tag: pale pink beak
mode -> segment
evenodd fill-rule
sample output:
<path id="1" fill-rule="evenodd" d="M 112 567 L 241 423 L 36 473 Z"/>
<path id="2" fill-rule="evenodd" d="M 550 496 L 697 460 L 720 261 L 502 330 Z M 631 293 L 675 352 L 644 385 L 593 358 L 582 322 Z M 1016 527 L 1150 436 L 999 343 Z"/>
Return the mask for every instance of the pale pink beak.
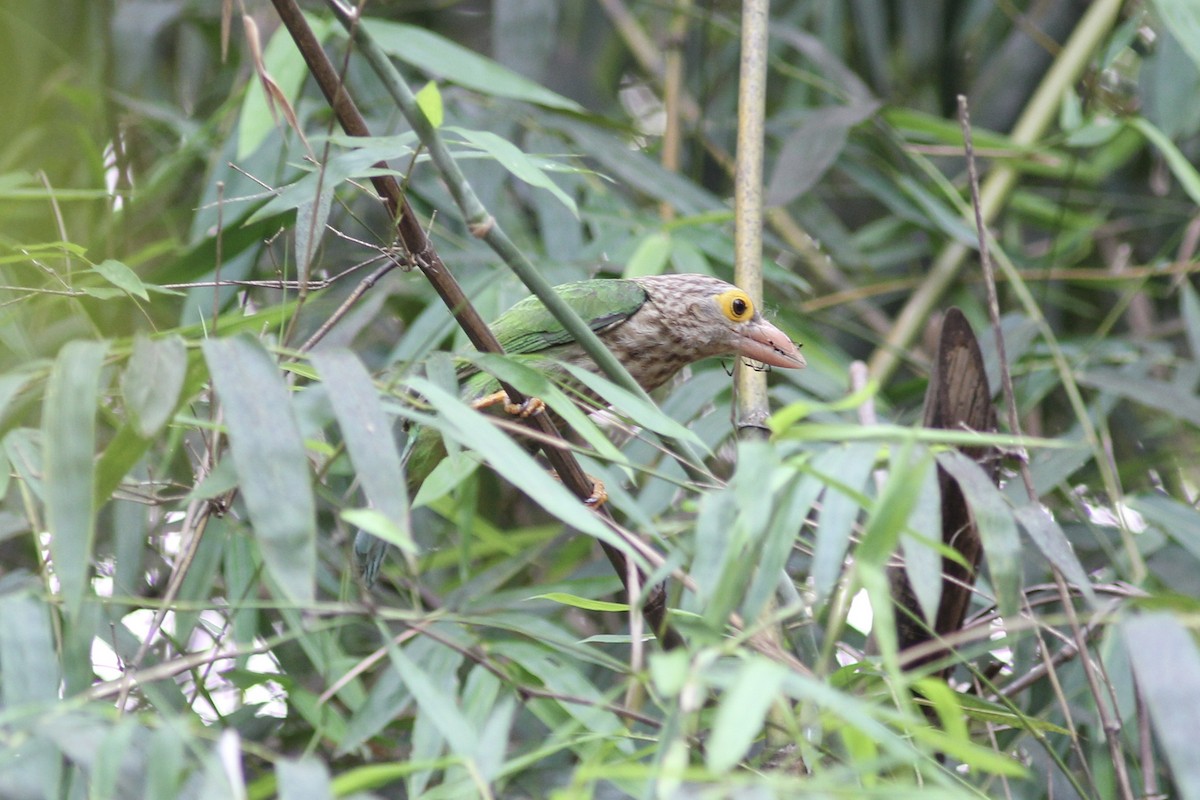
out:
<path id="1" fill-rule="evenodd" d="M 775 326 L 763 320 L 750 323 L 739 331 L 739 337 L 737 343 L 739 355 L 758 361 L 770 366 L 784 368 L 802 368 L 806 366 L 806 362 L 799 349 L 791 339 Z"/>

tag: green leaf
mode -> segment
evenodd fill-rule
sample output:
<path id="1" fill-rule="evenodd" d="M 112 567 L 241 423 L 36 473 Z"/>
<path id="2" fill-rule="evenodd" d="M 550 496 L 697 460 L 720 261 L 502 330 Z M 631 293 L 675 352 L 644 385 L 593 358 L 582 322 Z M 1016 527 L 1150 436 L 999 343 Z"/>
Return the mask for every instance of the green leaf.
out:
<path id="1" fill-rule="evenodd" d="M 6 709 L 24 706 L 49 705 L 57 702 L 61 680 L 48 607 L 37 599 L 21 594 L 0 595 L 0 696 Z"/>
<path id="2" fill-rule="evenodd" d="M 378 510 L 369 508 L 345 509 L 340 512 L 340 517 L 349 524 L 359 528 L 399 548 L 405 552 L 414 555 L 418 554 L 419 550 L 412 538 L 410 531 L 393 522 L 391 518 Z"/>
<path id="3" fill-rule="evenodd" d="M 849 130 L 870 117 L 880 106 L 875 100 L 866 100 L 850 105 L 830 106 L 812 110 L 796 125 L 792 127 L 777 157 L 768 180 L 765 203 L 769 206 L 784 206 L 802 195 L 818 182 L 834 163 L 845 147 Z"/>
<path id="4" fill-rule="evenodd" d="M 732 686 L 724 693 L 719 704 L 705 751 L 706 766 L 715 773 L 724 773 L 739 763 L 762 730 L 767 712 L 776 699 L 787 672 L 784 666 L 760 657 L 753 657 L 746 660 L 734 679 Z"/>
<path id="5" fill-rule="evenodd" d="M 630 610 L 628 604 L 595 600 L 561 592 L 553 592 L 531 596 L 527 599 L 532 600 L 542 599 L 572 607 L 590 611 L 613 612 L 626 613 Z"/>
<path id="6" fill-rule="evenodd" d="M 1200 204 L 1200 173 L 1191 162 L 1168 137 L 1144 117 L 1133 117 L 1127 123 L 1139 132 L 1155 147 L 1159 150 L 1171 171 L 1193 203 Z"/>
<path id="7" fill-rule="evenodd" d="M 233 338 L 205 341 L 203 349 L 229 430 L 230 447 L 251 522 L 267 570 L 285 597 L 296 603 L 311 603 L 315 596 L 316 550 L 315 505 L 306 453 L 286 387 L 273 360 L 257 341 L 243 334 Z"/>
<path id="8" fill-rule="evenodd" d="M 442 97 L 435 81 L 430 81 L 416 93 L 415 98 L 418 106 L 434 129 L 440 128 L 444 120 L 444 111 Z"/>
<path id="9" fill-rule="evenodd" d="M 149 299 L 146 286 L 135 272 L 123 263 L 112 259 L 108 259 L 96 265 L 91 269 L 122 291 L 145 300 Z"/>
<path id="10" fill-rule="evenodd" d="M 1200 759 L 1196 759 L 1196 709 L 1200 707 L 1200 656 L 1192 633 L 1171 614 L 1161 612 L 1136 616 L 1127 620 L 1121 626 L 1127 650 L 1159 744 L 1170 766 L 1174 785 L 1181 800 L 1200 800 Z"/>
<path id="11" fill-rule="evenodd" d="M 367 18 L 363 23 L 372 37 L 386 53 L 419 69 L 437 74 L 445 80 L 487 95 L 525 101 L 554 109 L 581 113 L 584 109 L 573 101 L 553 92 L 450 40 L 419 27 Z"/>
<path id="12" fill-rule="evenodd" d="M 963 738 L 944 731 L 928 727 L 917 726 L 912 729 L 913 734 L 916 739 L 961 762 L 973 771 L 1019 778 L 1027 776 L 1028 772 L 1024 766 L 1013 758 L 990 748 L 976 744 L 968 738 Z"/>
<path id="13" fill-rule="evenodd" d="M 646 236 L 641 240 L 628 260 L 622 274 L 622 278 L 631 278 L 662 274 L 672 252 L 672 238 L 665 232 L 655 232 Z"/>
<path id="14" fill-rule="evenodd" d="M 810 470 L 830 484 L 825 492 L 813 555 L 812 578 L 817 598 L 826 598 L 840 577 L 853 526 L 861 511 L 860 498 L 850 493 L 860 493 L 873 469 L 878 448 L 873 444 L 862 443 L 853 445 L 830 448 L 816 457 Z"/>
<path id="15" fill-rule="evenodd" d="M 648 403 L 602 376 L 572 364 L 565 363 L 561 365 L 578 381 L 630 417 L 634 423 L 664 436 L 674 438 L 700 448 L 707 454 L 708 449 L 692 430 L 673 419 L 652 403 Z"/>
<path id="16" fill-rule="evenodd" d="M 141 334 L 135 337 L 129 362 L 120 379 L 120 385 L 127 409 L 131 412 L 133 427 L 142 438 L 151 438 L 161 430 L 171 418 L 178 404 L 188 365 L 187 353 L 183 338 L 175 334 L 161 339 L 150 339 Z"/>
<path id="17" fill-rule="evenodd" d="M 525 154 L 511 142 L 489 131 L 470 130 L 457 127 L 449 127 L 445 129 L 463 137 L 467 142 L 490 155 L 511 174 L 529 185 L 547 190 L 578 218 L 578 209 L 575 201 L 562 190 L 531 157 Z"/>
<path id="18" fill-rule="evenodd" d="M 414 378 L 409 385 L 438 409 L 440 417 L 447 425 L 441 429 L 461 445 L 483 457 L 500 475 L 509 477 L 532 499 L 557 518 L 582 532 L 610 543 L 626 551 L 626 547 L 591 510 L 548 474 L 521 446 L 494 426 L 485 415 L 471 409 L 458 398 L 425 378 Z"/>
<path id="19" fill-rule="evenodd" d="M 298 268 L 302 275 L 309 274 L 311 266 L 316 259 L 329 217 L 335 187 L 328 182 L 318 181 L 319 191 L 314 198 L 309 198 L 297 206 L 296 219 L 294 231 Z"/>
<path id="20" fill-rule="evenodd" d="M 471 361 L 490 374 L 511 385 L 527 396 L 540 398 L 560 417 L 571 431 L 596 450 L 600 458 L 618 464 L 626 464 L 627 460 L 622 453 L 571 397 L 566 394 L 543 370 L 536 369 L 517 358 L 485 353 L 471 354 Z"/>
<path id="21" fill-rule="evenodd" d="M 1076 377 L 1080 384 L 1096 388 L 1150 408 L 1156 409 L 1176 418 L 1185 420 L 1193 425 L 1200 426 L 1200 398 L 1187 387 L 1123 369 L 1095 368 Z"/>
<path id="22" fill-rule="evenodd" d="M 477 743 L 477 736 L 473 728 L 464 716 L 455 701 L 419 664 L 408 657 L 402 647 L 390 646 L 388 651 L 391 661 L 423 712 L 446 740 L 455 754 L 462 756 L 474 753 Z"/>
<path id="23" fill-rule="evenodd" d="M 956 449 L 938 454 L 938 462 L 959 484 L 975 518 L 1001 615 L 1010 617 L 1018 613 L 1020 580 L 1020 541 L 1013 512 L 1004 496 L 980 465 Z"/>
<path id="24" fill-rule="evenodd" d="M 927 462 L 914 509 L 907 532 L 901 536 L 904 558 L 904 571 L 926 621 L 932 625 L 936 617 L 942 590 L 942 555 L 933 544 L 934 540 L 922 534 L 938 535 L 942 528 L 941 497 L 935 462 Z"/>
<path id="25" fill-rule="evenodd" d="M 66 610 L 71 617 L 78 616 L 88 586 L 95 532 L 95 509 L 93 494 L 95 481 L 96 411 L 100 401 L 101 371 L 108 343 L 76 340 L 66 344 L 55 361 L 44 397 L 42 430 L 44 453 L 46 515 L 55 574 L 59 580 Z"/>
<path id="26" fill-rule="evenodd" d="M 1016 509 L 1014 513 L 1017 520 L 1042 553 L 1059 571 L 1065 579 L 1080 590 L 1092 605 L 1096 606 L 1097 598 L 1085 570 L 1072 549 L 1070 543 L 1062 529 L 1044 507 L 1027 505 Z"/>
<path id="27" fill-rule="evenodd" d="M 1200 6 L 1193 0 L 1153 0 L 1154 5 L 1166 28 L 1187 53 L 1200 71 Z"/>
<path id="28" fill-rule="evenodd" d="M 279 800 L 330 800 L 334 797 L 328 768 L 323 761 L 316 757 L 309 755 L 296 760 L 281 759 L 275 763 L 275 770 Z"/>
<path id="29" fill-rule="evenodd" d="M 1181 311 L 1192 361 L 1200 362 L 1200 296 L 1190 282 L 1184 282 L 1181 287 Z"/>
<path id="30" fill-rule="evenodd" d="M 410 552 L 415 552 L 412 537 L 407 486 L 402 463 L 395 441 L 392 420 L 386 415 L 371 377 L 359 359 L 349 351 L 337 349 L 313 353 L 312 362 L 320 374 L 352 462 L 367 498 L 389 524 L 380 537 Z"/>

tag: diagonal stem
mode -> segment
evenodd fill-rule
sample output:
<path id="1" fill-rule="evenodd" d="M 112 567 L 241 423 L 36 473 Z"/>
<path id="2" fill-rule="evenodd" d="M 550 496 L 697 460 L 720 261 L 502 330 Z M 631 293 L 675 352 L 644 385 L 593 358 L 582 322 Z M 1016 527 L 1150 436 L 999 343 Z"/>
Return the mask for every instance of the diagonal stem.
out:
<path id="1" fill-rule="evenodd" d="M 396 222 L 398 234 L 408 253 L 408 260 L 419 268 L 430 282 L 475 347 L 482 352 L 503 353 L 503 349 L 442 261 L 421 226 L 395 178 L 389 174 L 370 178 Z M 352 136 L 370 136 L 367 125 L 294 0 L 271 0 L 344 130 Z M 575 458 L 567 448 L 546 446 L 543 452 L 566 486 L 581 500 L 589 498 L 593 487 Z M 666 649 L 683 646 L 683 638 L 666 622 L 667 602 L 665 587 L 659 585 L 649 591 L 642 610 Z M 601 546 L 624 585 L 626 581 L 627 556 L 614 546 L 601 541 Z M 528 419 L 528 424 L 550 439 L 562 438 L 547 414 Z M 500 383 L 512 402 L 521 404 L 526 398 L 513 387 Z M 346 12 L 335 4 L 335 10 L 353 32 L 358 29 L 356 17 L 342 17 Z M 602 518 L 611 523 L 611 514 L 600 508 Z M 615 361 L 614 357 L 597 340 L 597 344 Z"/>

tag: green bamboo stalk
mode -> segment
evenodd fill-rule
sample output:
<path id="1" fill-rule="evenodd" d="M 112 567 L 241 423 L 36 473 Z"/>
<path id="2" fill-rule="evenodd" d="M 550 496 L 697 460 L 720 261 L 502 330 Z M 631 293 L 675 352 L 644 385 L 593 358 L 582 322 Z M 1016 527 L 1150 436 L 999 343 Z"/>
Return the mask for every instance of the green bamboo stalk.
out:
<path id="1" fill-rule="evenodd" d="M 738 96 L 738 125 L 735 179 L 735 258 L 734 283 L 749 294 L 755 306 L 761 307 L 763 300 L 762 252 L 763 244 L 763 156 L 768 47 L 769 0 L 746 0 L 742 11 L 741 56 Z M 769 414 L 766 375 L 737 359 L 735 363 L 736 423 L 739 437 L 765 439 L 769 433 L 765 423 Z"/>

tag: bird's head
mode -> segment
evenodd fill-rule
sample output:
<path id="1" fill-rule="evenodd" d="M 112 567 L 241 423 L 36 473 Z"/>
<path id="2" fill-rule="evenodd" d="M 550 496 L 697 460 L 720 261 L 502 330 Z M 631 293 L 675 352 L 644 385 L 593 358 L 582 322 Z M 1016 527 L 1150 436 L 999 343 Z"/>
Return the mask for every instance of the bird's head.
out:
<path id="1" fill-rule="evenodd" d="M 730 284 L 710 276 L 695 274 L 669 274 L 635 279 L 647 292 L 650 301 L 664 316 L 676 337 L 688 342 L 695 350 L 694 357 L 699 358 L 727 355 L 739 355 L 771 366 L 785 368 L 802 368 L 807 364 L 795 343 L 777 327 L 766 320 L 746 292 Z"/>

